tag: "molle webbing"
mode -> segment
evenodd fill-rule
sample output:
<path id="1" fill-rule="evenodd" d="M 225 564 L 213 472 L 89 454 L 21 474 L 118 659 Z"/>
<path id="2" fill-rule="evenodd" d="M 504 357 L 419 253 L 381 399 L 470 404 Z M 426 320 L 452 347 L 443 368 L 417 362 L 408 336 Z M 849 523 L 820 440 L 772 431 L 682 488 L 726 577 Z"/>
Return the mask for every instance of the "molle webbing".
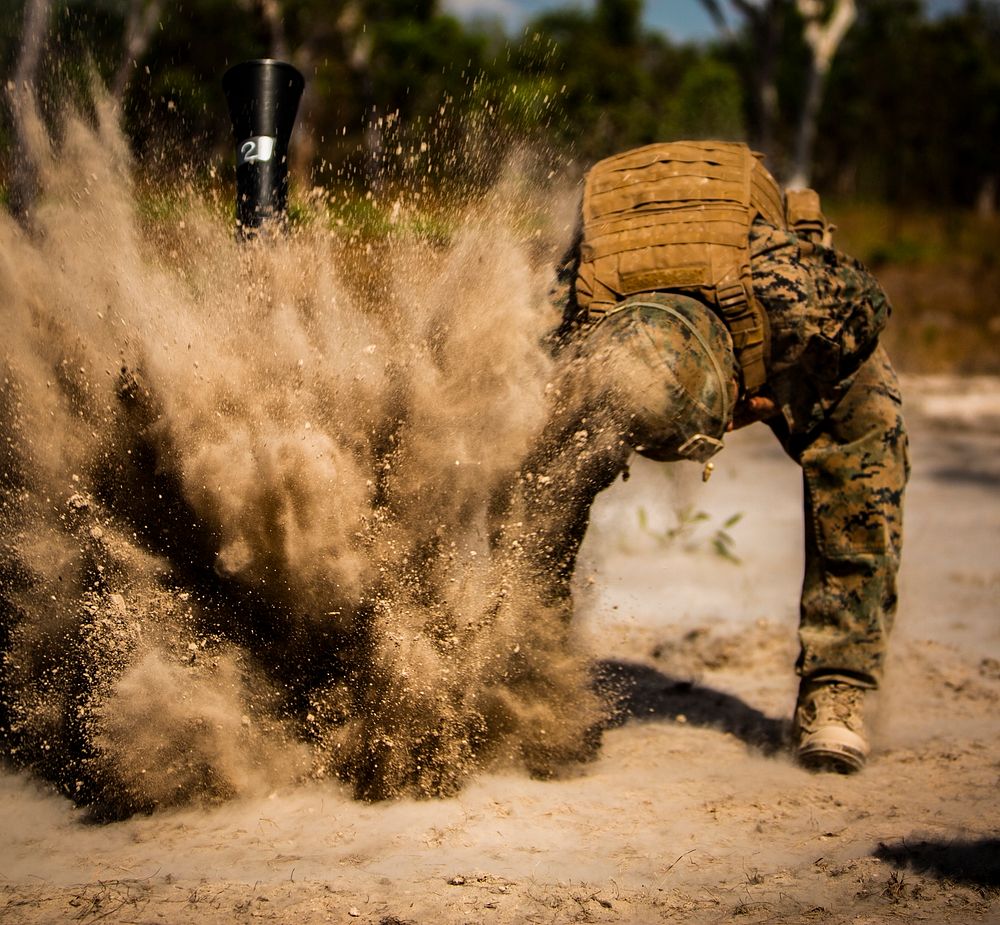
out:
<path id="1" fill-rule="evenodd" d="M 786 226 L 800 237 L 814 244 L 821 244 L 828 247 L 832 246 L 832 233 L 835 229 L 827 220 L 822 211 L 819 195 L 813 189 L 803 188 L 786 190 Z"/>
<path id="2" fill-rule="evenodd" d="M 766 316 L 753 295 L 748 236 L 752 222 L 759 215 L 779 228 L 785 225 L 784 203 L 778 186 L 753 152 L 743 144 L 715 142 L 681 142 L 651 145 L 602 160 L 587 175 L 583 204 L 583 238 L 576 290 L 578 304 L 588 320 L 596 320 L 627 295 L 651 291 L 678 291 L 693 294 L 715 308 L 729 328 L 743 375 L 745 389 L 752 390 L 764 384 L 767 331 Z"/>

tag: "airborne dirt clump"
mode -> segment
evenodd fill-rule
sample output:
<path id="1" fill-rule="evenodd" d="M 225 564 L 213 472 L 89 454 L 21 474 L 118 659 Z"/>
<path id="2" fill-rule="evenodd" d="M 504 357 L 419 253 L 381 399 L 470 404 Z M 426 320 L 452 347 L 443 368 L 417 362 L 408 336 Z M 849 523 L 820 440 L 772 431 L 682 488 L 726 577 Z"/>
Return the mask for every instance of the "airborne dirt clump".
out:
<path id="1" fill-rule="evenodd" d="M 396 232 L 377 242 L 330 237 L 319 219 L 269 248 L 237 248 L 228 221 L 195 195 L 153 223 L 139 217 L 123 143 L 104 109 L 97 130 L 71 119 L 57 157 L 38 149 L 43 192 L 29 232 L 0 215 L 2 549 L 0 553 L 0 706 L 5 764 L 0 775 L 0 917 L 5 922 L 329 923 L 783 923 L 996 922 L 1000 901 L 997 798 L 1000 635 L 996 533 L 1000 523 L 1000 384 L 995 380 L 903 379 L 913 451 L 899 611 L 885 687 L 876 698 L 871 766 L 855 777 L 810 774 L 788 761 L 784 742 L 795 697 L 795 631 L 802 566 L 801 474 L 763 427 L 732 434 L 707 485 L 696 468 L 641 462 L 597 500 L 575 580 L 574 621 L 526 575 L 514 544 L 526 520 L 493 501 L 521 468 L 550 412 L 552 363 L 541 342 L 554 323 L 545 295 L 557 233 L 523 229 L 532 198 L 513 180 L 468 209 L 446 247 Z M 599 753 L 588 734 L 604 709 L 589 688 L 593 675 L 614 695 Z"/>
<path id="2" fill-rule="evenodd" d="M 543 343 L 554 322 L 538 230 L 522 227 L 530 190 L 513 182 L 469 207 L 447 247 L 401 233 L 378 246 L 329 234 L 320 215 L 286 238 L 239 247 L 230 222 L 194 195 L 152 228 L 141 222 L 126 147 L 108 104 L 98 101 L 96 126 L 70 116 L 57 152 L 37 124 L 35 154 L 42 191 L 29 231 L 0 215 L 0 300 L 4 305 L 1 613 L 3 742 L 10 759 L 54 781 L 75 800 L 114 814 L 255 792 L 307 774 L 343 778 L 363 798 L 454 793 L 473 771 L 497 761 L 521 763 L 546 776 L 580 753 L 600 712 L 562 611 L 519 575 L 517 529 L 504 522 L 503 498 L 549 414 L 551 362 Z"/>

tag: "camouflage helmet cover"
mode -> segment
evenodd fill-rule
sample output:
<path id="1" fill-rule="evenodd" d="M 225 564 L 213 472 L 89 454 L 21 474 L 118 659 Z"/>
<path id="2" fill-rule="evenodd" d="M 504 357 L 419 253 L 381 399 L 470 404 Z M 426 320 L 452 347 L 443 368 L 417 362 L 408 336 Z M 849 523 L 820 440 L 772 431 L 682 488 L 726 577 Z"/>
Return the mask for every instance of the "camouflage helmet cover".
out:
<path id="1" fill-rule="evenodd" d="M 692 297 L 669 293 L 650 293 L 631 297 L 615 305 L 586 335 L 580 346 L 591 388 L 599 388 L 637 452 L 660 461 L 687 459 L 705 461 L 722 447 L 722 439 L 730 423 L 737 394 L 738 366 L 727 327 L 707 306 Z"/>

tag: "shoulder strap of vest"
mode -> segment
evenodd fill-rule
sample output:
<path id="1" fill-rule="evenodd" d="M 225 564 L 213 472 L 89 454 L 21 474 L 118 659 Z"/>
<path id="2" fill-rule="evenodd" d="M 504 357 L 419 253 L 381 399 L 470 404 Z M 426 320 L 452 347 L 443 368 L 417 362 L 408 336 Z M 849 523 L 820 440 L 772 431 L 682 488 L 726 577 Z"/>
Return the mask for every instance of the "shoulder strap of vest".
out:
<path id="1" fill-rule="evenodd" d="M 769 342 L 769 326 L 766 314 L 751 290 L 746 289 L 748 280 L 740 279 L 717 286 L 717 297 L 719 311 L 732 337 L 734 349 L 742 374 L 744 392 L 749 393 L 761 388 L 766 383 L 766 358 Z"/>

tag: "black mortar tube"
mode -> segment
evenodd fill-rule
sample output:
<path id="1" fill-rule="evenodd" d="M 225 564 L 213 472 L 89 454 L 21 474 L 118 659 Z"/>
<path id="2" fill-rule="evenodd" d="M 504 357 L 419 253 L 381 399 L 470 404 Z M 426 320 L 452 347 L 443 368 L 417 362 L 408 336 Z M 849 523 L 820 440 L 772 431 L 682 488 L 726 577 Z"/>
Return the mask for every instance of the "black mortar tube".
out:
<path id="1" fill-rule="evenodd" d="M 288 173 L 288 146 L 305 82 L 301 73 L 289 63 L 271 59 L 256 59 L 235 65 L 223 74 L 222 83 L 230 111 L 236 147 L 237 207 L 237 234 L 242 238 L 255 237 L 264 223 L 285 224 L 287 217 Z"/>

